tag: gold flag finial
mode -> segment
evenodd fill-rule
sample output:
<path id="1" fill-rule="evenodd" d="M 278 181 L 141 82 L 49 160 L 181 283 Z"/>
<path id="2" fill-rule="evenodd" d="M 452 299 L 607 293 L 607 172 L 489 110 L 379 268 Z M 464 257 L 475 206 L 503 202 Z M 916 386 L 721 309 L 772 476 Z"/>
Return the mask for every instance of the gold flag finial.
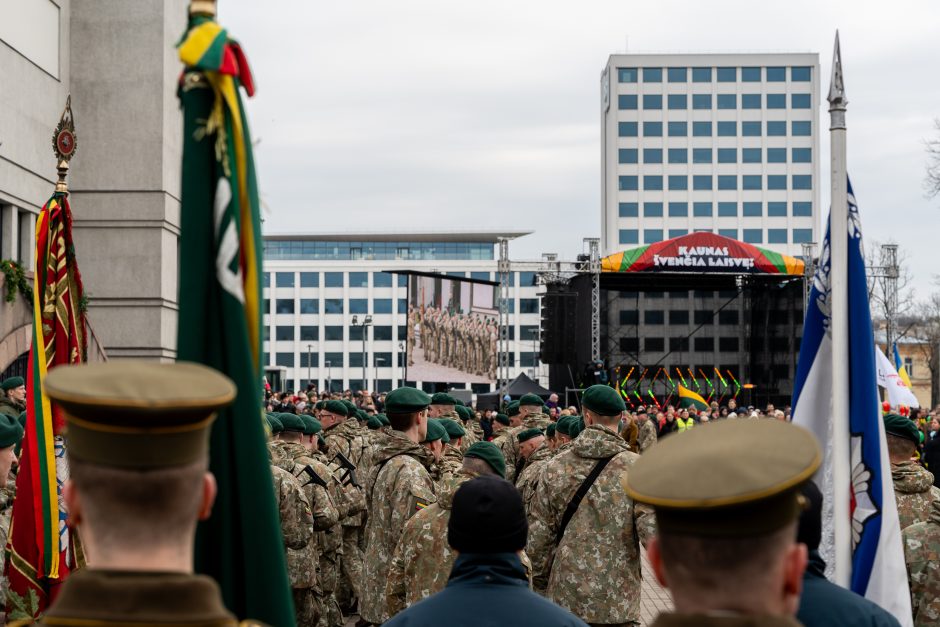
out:
<path id="1" fill-rule="evenodd" d="M 55 188 L 56 193 L 68 193 L 67 178 L 69 167 L 69 161 L 74 155 L 77 147 L 74 123 L 71 107 L 71 99 L 68 95 L 65 108 L 53 135 L 53 148 L 57 158 L 58 181 Z"/>
<path id="2" fill-rule="evenodd" d="M 216 17 L 216 4 L 215 0 L 191 0 L 189 8 L 189 15 L 204 15 L 210 17 Z"/>

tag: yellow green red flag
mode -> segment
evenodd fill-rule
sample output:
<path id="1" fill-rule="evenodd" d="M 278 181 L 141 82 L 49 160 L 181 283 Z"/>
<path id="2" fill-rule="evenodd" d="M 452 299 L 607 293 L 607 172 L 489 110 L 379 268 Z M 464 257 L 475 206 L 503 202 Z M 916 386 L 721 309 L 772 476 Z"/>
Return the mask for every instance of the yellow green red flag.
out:
<path id="1" fill-rule="evenodd" d="M 699 410 L 708 409 L 709 405 L 702 396 L 680 384 L 679 383 L 678 390 L 680 399 L 679 404 L 679 408 L 692 408 Z"/>

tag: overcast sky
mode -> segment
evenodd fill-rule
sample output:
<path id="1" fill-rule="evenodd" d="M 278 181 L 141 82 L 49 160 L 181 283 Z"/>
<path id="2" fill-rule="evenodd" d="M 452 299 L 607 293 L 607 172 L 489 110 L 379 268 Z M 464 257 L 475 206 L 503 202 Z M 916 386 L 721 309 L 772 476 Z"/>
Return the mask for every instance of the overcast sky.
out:
<path id="1" fill-rule="evenodd" d="M 828 90 L 834 30 L 840 28 L 847 95 L 849 166 L 867 240 L 896 240 L 910 262 L 919 296 L 934 290 L 940 230 L 940 201 L 924 198 L 925 141 L 940 113 L 940 82 L 938 78 L 940 3 L 934 0 L 890 2 L 619 1 L 558 2 L 525 0 L 312 2 L 308 0 L 253 2 L 221 1 L 220 22 L 245 46 L 259 90 L 249 105 L 268 233 L 334 231 L 501 229 L 532 229 L 536 233 L 512 244 L 512 258 L 536 259 L 543 252 L 557 252 L 569 258 L 581 251 L 583 237 L 600 236 L 600 73 L 611 52 L 819 52 L 823 98 Z M 823 133 L 820 173 L 823 204 L 828 206 L 829 140 Z M 821 128 L 828 128 L 828 113 L 820 111 Z"/>

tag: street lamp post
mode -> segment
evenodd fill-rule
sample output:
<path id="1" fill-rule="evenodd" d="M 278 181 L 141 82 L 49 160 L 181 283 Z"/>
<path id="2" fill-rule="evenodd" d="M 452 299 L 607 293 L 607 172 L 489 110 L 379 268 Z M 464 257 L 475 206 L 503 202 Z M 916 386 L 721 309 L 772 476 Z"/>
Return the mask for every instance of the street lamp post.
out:
<path id="1" fill-rule="evenodd" d="M 372 326 L 372 316 L 367 313 L 360 324 L 358 321 L 358 315 L 353 315 L 351 323 L 354 327 L 360 327 L 362 330 L 362 391 L 367 390 L 366 357 L 367 327 Z"/>
<path id="2" fill-rule="evenodd" d="M 375 361 L 376 362 L 375 367 L 375 375 L 373 383 L 373 392 L 376 392 L 378 376 L 378 370 L 381 365 L 385 363 L 386 360 L 383 358 L 376 358 Z"/>
<path id="3" fill-rule="evenodd" d="M 529 329 L 529 332 L 532 338 L 533 344 L 533 364 L 535 376 L 535 380 L 538 381 L 539 373 L 539 368 L 538 364 L 539 358 L 539 349 L 538 345 L 539 339 L 539 328 Z"/>
<path id="4" fill-rule="evenodd" d="M 328 360 L 324 362 L 327 372 L 327 380 L 326 378 L 327 386 L 327 391 L 330 395 L 332 393 L 331 378 L 331 361 Z"/>
<path id="5" fill-rule="evenodd" d="M 311 371 L 311 357 L 312 345 L 308 344 L 307 356 L 308 358 L 308 384 L 307 382 L 308 389 L 312 382 Z"/>

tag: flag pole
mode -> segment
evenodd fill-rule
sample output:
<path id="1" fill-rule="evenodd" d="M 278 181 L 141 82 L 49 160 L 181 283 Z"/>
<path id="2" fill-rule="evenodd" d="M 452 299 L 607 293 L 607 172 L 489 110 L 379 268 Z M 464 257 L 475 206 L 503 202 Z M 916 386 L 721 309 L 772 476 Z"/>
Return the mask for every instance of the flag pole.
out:
<path id="1" fill-rule="evenodd" d="M 830 210 L 831 256 L 831 301 L 832 373 L 842 372 L 849 360 L 848 295 L 848 202 L 846 148 L 846 116 L 847 100 L 844 88 L 838 30 L 835 37 L 831 82 L 828 97 L 830 117 L 831 166 L 831 206 Z M 851 489 L 849 438 L 849 382 L 846 376 L 833 376 L 832 397 L 832 440 L 834 553 L 834 581 L 845 588 L 850 588 L 852 558 L 850 496 Z"/>

